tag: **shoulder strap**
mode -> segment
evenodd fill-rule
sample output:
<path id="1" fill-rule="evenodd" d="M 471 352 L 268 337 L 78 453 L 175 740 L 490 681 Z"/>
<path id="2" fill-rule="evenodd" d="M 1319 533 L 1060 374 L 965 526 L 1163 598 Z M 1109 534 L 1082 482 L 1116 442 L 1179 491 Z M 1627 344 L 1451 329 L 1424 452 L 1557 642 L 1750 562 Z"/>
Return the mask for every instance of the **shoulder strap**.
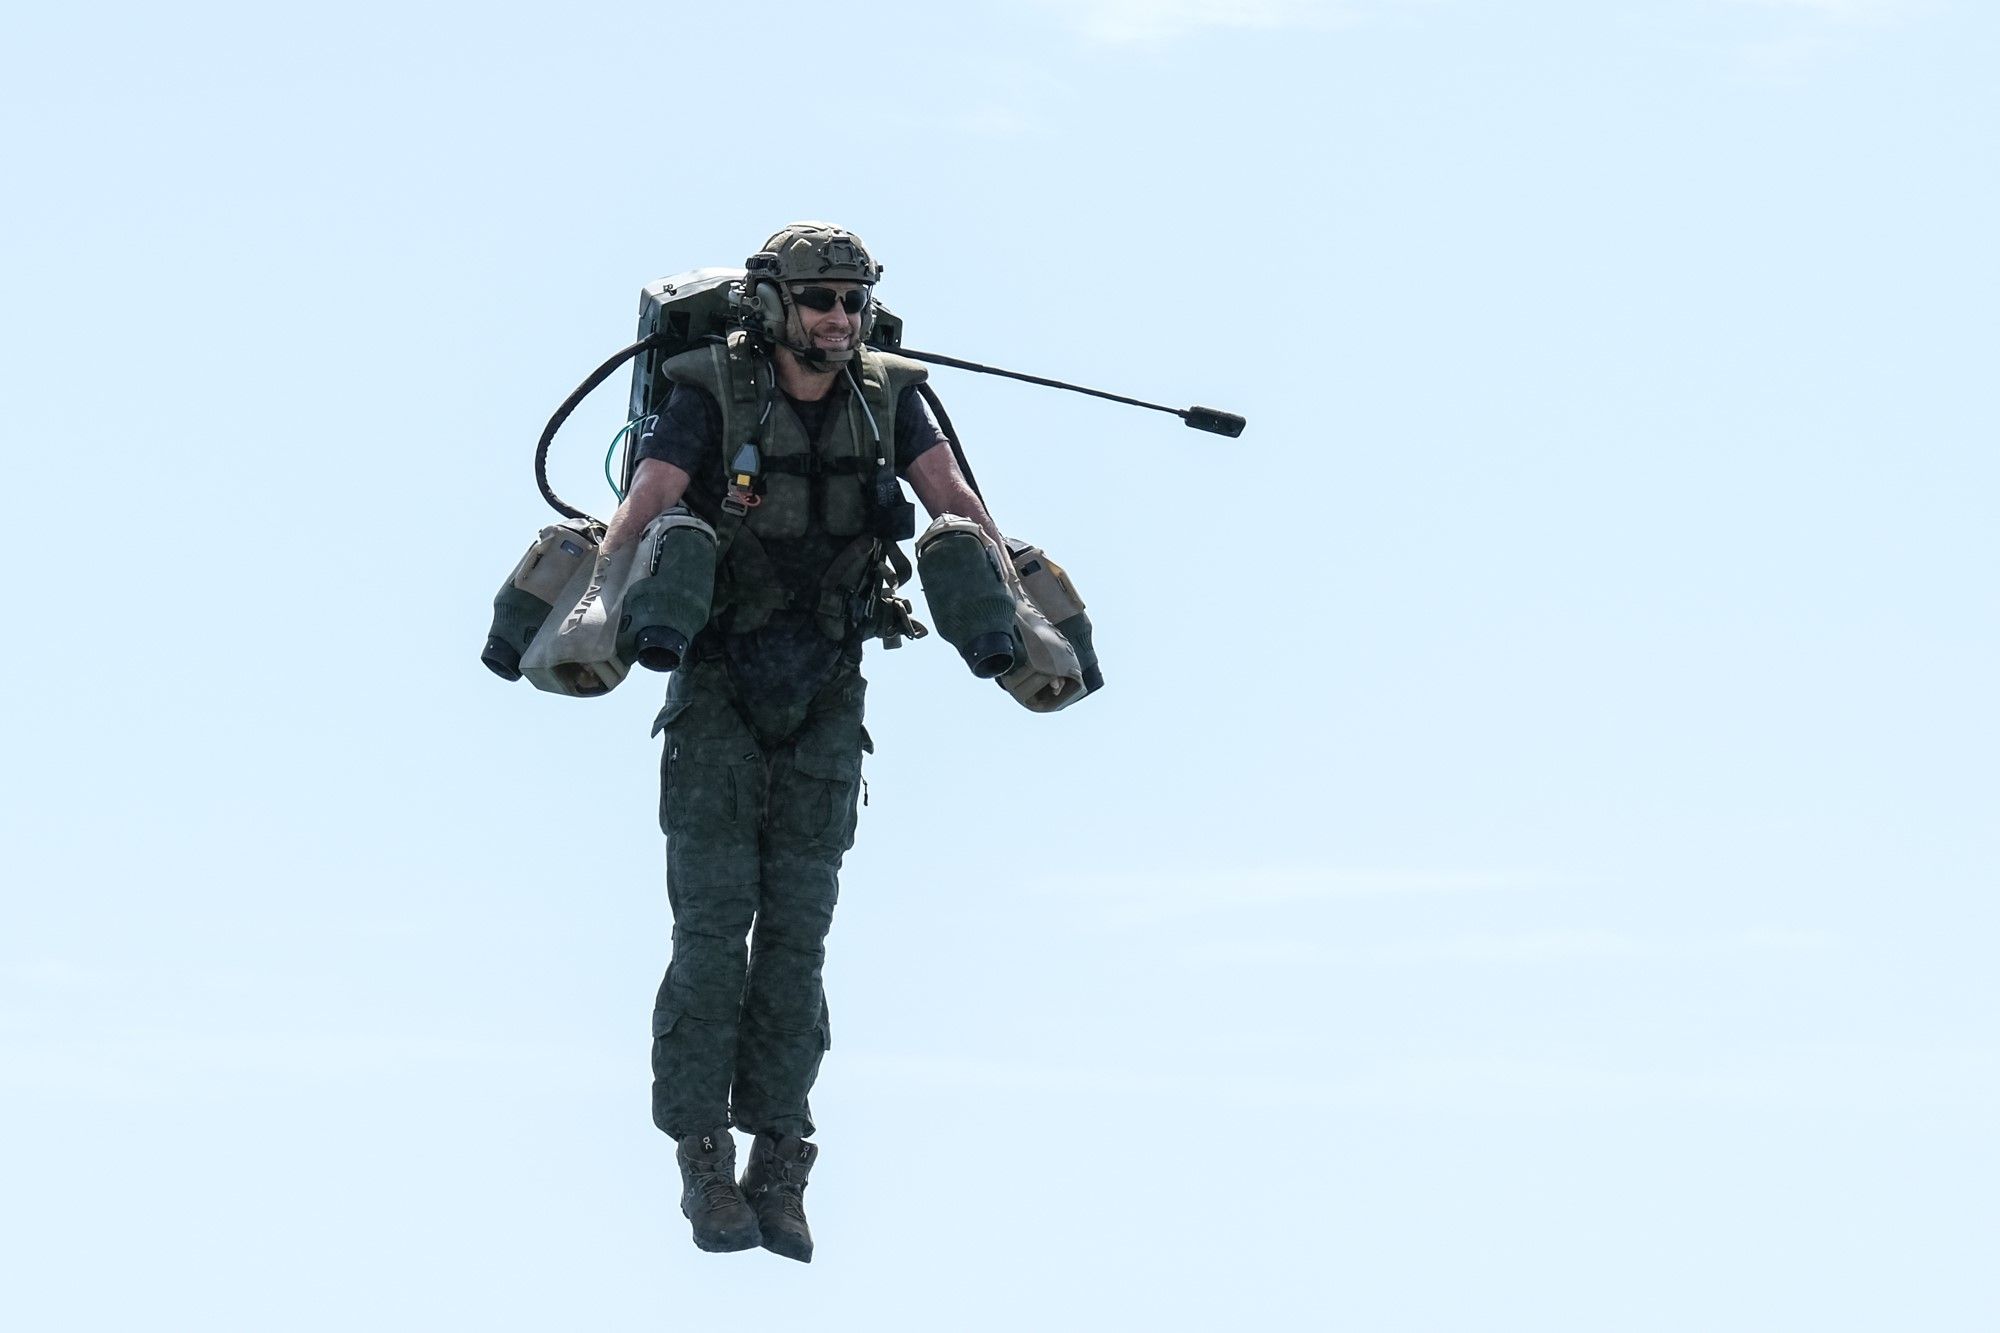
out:
<path id="1" fill-rule="evenodd" d="M 726 490 L 716 525 L 718 566 L 725 560 L 749 511 L 758 502 L 757 483 L 762 470 L 761 445 L 764 427 L 775 398 L 775 375 L 765 357 L 743 329 L 731 332 L 724 347 L 710 347 L 717 360 L 718 379 L 726 379 L 729 394 L 724 406 L 724 436 L 722 451 Z"/>

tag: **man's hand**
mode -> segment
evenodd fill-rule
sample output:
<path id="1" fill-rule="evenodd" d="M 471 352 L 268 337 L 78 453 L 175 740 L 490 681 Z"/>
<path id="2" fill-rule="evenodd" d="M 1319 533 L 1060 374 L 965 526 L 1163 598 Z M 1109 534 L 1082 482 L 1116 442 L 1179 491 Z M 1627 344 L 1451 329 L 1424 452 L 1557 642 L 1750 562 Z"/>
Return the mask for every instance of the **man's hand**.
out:
<path id="1" fill-rule="evenodd" d="M 675 465 L 649 458 L 641 460 L 634 474 L 631 487 L 609 524 L 601 549 L 601 554 L 608 555 L 630 543 L 661 513 L 679 502 L 691 479 L 687 472 Z"/>

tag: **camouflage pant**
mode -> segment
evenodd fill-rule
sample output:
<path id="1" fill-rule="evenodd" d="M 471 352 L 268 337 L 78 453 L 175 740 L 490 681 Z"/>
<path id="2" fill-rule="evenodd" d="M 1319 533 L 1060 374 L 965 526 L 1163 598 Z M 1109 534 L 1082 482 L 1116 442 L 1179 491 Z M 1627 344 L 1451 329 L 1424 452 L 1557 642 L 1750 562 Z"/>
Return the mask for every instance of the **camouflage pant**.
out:
<path id="1" fill-rule="evenodd" d="M 721 661 L 711 659 L 676 672 L 655 730 L 665 730 L 660 821 L 667 838 L 668 891 L 674 922 L 672 955 L 653 1014 L 653 1115 L 658 1128 L 677 1138 L 732 1123 L 748 1131 L 804 1136 L 813 1133 L 807 1097 L 831 1038 L 822 980 L 824 944 L 838 895 L 838 869 L 855 833 L 862 751 L 872 748 L 862 724 L 865 686 L 857 665 L 846 660 L 810 701 L 776 720 L 745 713 Z"/>

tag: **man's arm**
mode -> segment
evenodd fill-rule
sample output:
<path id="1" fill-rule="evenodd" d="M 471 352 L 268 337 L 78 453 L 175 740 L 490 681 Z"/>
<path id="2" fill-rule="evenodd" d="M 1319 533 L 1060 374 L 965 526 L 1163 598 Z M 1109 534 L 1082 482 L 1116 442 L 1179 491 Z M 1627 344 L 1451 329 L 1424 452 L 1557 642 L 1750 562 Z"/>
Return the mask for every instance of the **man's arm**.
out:
<path id="1" fill-rule="evenodd" d="M 909 463 L 905 476 L 932 518 L 948 512 L 972 519 L 979 524 L 1002 550 L 1006 550 L 1004 537 L 979 497 L 972 491 L 958 465 L 954 451 L 944 443 L 926 450 Z"/>
<path id="2" fill-rule="evenodd" d="M 601 550 L 607 555 L 623 547 L 636 538 L 654 518 L 679 501 L 690 481 L 690 474 L 677 465 L 652 458 L 640 460 L 635 471 L 630 489 L 611 520 Z"/>

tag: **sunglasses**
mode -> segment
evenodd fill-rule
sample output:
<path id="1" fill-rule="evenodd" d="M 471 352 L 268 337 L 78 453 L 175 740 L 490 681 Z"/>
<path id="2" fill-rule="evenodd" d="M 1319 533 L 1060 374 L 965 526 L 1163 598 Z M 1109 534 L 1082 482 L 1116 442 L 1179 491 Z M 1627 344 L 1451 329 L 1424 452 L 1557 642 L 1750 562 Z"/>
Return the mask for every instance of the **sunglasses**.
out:
<path id="1" fill-rule="evenodd" d="M 804 308 L 823 313 L 832 311 L 837 305 L 848 315 L 859 315 L 868 304 L 869 294 L 865 288 L 858 288 L 841 291 L 819 286 L 809 286 L 796 289 L 792 292 L 793 299 Z"/>

